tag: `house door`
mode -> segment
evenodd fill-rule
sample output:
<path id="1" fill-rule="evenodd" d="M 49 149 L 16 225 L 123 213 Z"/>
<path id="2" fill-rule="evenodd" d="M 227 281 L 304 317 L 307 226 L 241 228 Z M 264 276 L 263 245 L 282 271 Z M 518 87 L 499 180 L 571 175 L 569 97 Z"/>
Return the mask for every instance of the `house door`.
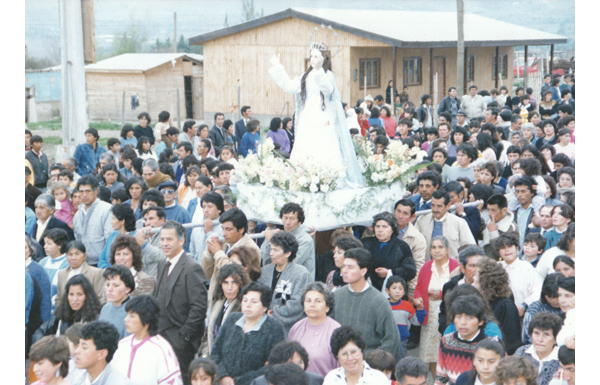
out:
<path id="1" fill-rule="evenodd" d="M 185 97 L 186 119 L 193 119 L 193 103 L 192 80 L 192 76 L 184 76 Z"/>
<path id="2" fill-rule="evenodd" d="M 435 76 L 437 73 L 437 97 L 434 101 L 434 105 L 438 106 L 441 101 L 446 95 L 446 85 L 445 80 L 446 66 L 445 57 L 441 56 L 433 57 L 433 65 L 432 67 L 434 83 L 434 95 L 436 95 L 435 82 Z"/>

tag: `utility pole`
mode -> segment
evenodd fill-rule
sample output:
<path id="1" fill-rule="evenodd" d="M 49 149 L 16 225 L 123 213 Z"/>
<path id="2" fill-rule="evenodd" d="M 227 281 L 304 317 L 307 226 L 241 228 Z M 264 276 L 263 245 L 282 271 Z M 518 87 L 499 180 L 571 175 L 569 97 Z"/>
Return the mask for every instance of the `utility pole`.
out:
<path id="1" fill-rule="evenodd" d="M 177 53 L 177 21 L 176 12 L 174 12 L 174 33 L 173 48 L 173 52 L 176 53 Z"/>
<path id="2" fill-rule="evenodd" d="M 84 64 L 84 46 L 82 14 L 82 1 L 59 0 L 61 33 L 61 53 L 62 87 L 61 93 L 62 103 L 61 111 L 63 135 L 63 145 L 67 156 L 72 155 L 76 146 L 84 141 L 84 132 L 88 127 L 88 119 L 86 109 L 86 82 Z"/>
<path id="3" fill-rule="evenodd" d="M 465 64 L 465 58 L 464 51 L 465 53 L 464 38 L 464 5 L 463 0 L 457 0 L 457 21 L 458 29 L 457 52 L 457 94 L 460 96 L 465 94 L 464 86 Z"/>

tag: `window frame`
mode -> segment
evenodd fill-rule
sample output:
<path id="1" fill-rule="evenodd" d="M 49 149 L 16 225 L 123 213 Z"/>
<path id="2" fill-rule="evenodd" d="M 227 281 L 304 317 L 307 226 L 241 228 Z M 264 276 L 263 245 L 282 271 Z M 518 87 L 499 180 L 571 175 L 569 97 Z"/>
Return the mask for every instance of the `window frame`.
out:
<path id="1" fill-rule="evenodd" d="M 467 69 L 465 79 L 467 81 L 474 81 L 475 67 L 475 55 L 468 55 L 467 58 Z"/>
<path id="2" fill-rule="evenodd" d="M 403 85 L 410 86 L 415 86 L 422 85 L 423 80 L 422 63 L 422 57 L 404 57 L 403 60 Z M 415 81 L 414 76 L 414 71 L 413 74 L 413 82 L 409 81 L 408 76 L 409 78 L 408 71 L 408 62 L 416 61 L 417 64 L 416 69 L 418 73 L 418 79 L 419 80 Z"/>
<path id="3" fill-rule="evenodd" d="M 359 89 L 364 90 L 365 88 L 364 79 L 366 72 L 367 63 L 371 64 L 370 74 L 366 78 L 371 80 L 371 84 L 366 86 L 367 89 L 376 89 L 381 88 L 381 58 L 363 58 L 359 60 Z M 374 84 L 373 79 L 373 64 L 377 65 L 376 66 L 376 84 Z"/>
<path id="4" fill-rule="evenodd" d="M 502 79 L 507 79 L 508 77 L 508 54 L 500 54 L 499 57 L 499 64 L 501 68 L 502 74 Z M 496 61 L 496 56 L 497 55 L 493 54 L 492 59 L 492 70 L 493 74 L 492 79 L 496 80 L 496 76 L 497 70 L 495 69 Z"/>

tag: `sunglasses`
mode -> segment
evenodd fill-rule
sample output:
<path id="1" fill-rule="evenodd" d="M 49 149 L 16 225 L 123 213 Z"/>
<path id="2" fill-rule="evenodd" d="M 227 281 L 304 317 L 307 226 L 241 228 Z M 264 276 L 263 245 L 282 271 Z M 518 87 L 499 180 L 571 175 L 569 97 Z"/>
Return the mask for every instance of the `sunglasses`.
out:
<path id="1" fill-rule="evenodd" d="M 162 189 L 161 191 L 163 195 L 166 194 L 172 194 L 176 191 L 173 189 Z"/>

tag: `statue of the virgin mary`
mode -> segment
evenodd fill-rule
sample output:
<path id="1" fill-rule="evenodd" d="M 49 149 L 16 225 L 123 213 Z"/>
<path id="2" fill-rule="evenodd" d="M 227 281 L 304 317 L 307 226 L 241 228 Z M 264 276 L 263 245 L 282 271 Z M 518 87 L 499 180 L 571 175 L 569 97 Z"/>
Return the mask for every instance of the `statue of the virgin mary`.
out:
<path id="1" fill-rule="evenodd" d="M 278 58 L 272 51 L 269 57 L 270 67 L 269 72 L 276 84 L 286 92 L 294 93 L 296 105 L 295 116 L 295 143 L 290 156 L 290 161 L 297 163 L 308 160 L 333 167 L 346 167 L 346 188 L 364 187 L 364 179 L 358 164 L 356 155 L 349 131 L 346 124 L 346 119 L 341 100 L 331 68 L 331 56 L 329 48 L 321 43 L 311 43 L 310 50 L 310 67 L 303 75 L 291 80 Z"/>

